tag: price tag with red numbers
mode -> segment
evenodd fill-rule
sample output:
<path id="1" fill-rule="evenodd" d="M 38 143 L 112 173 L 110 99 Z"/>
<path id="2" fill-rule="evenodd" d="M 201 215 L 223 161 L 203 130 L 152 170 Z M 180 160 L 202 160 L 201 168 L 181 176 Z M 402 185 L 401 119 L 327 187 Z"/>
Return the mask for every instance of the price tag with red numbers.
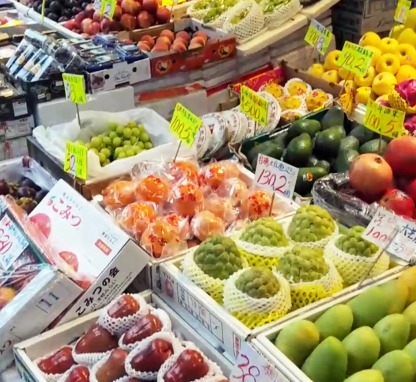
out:
<path id="1" fill-rule="evenodd" d="M 288 382 L 290 381 L 267 360 L 262 355 L 258 353 L 247 343 L 243 343 L 235 365 L 232 370 L 230 378 L 230 382 Z"/>
<path id="2" fill-rule="evenodd" d="M 375 213 L 373 218 L 369 224 L 366 228 L 362 236 L 366 240 L 382 248 L 386 248 L 390 241 L 394 232 L 397 222 L 397 216 L 393 213 L 382 208 L 378 208 Z"/>
<path id="3" fill-rule="evenodd" d="M 255 175 L 255 183 L 262 188 L 264 188 L 271 192 L 276 192 L 287 198 L 292 199 L 296 183 L 298 172 L 298 168 L 295 167 L 276 159 L 269 157 L 265 155 L 259 154 L 257 164 Z"/>
<path id="4" fill-rule="evenodd" d="M 27 240 L 14 222 L 10 218 L 7 214 L 0 221 L 0 266 L 3 270 L 7 271 L 22 253 L 28 246 L 29 244 Z"/>

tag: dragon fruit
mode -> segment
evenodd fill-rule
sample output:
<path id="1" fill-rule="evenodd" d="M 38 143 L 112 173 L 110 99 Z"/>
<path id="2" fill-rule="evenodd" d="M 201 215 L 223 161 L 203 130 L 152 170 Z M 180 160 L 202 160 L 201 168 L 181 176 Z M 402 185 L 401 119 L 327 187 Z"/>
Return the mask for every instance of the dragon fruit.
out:
<path id="1" fill-rule="evenodd" d="M 408 105 L 408 106 L 412 107 L 416 106 L 416 80 L 410 79 L 412 80 L 406 80 L 395 86 L 395 89 L 400 96 Z"/>
<path id="2" fill-rule="evenodd" d="M 408 115 L 407 117 L 406 115 L 404 126 L 407 131 L 412 135 L 415 135 L 416 125 L 416 115 Z"/>

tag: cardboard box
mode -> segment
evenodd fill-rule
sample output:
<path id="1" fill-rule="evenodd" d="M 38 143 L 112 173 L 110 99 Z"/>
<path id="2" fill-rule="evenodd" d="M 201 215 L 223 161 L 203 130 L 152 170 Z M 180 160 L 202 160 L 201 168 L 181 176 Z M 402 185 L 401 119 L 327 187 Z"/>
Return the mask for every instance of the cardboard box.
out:
<path id="1" fill-rule="evenodd" d="M 6 77 L 0 74 L 0 121 L 6 121 L 29 116 L 31 112 L 27 95 L 25 92 L 16 88 L 10 83 L 8 82 Z"/>
<path id="2" fill-rule="evenodd" d="M 28 155 L 28 151 L 26 139 L 26 136 L 22 137 L 0 141 L 0 161 L 5 160 L 11 159 L 19 157 Z"/>
<path id="3" fill-rule="evenodd" d="M 47 382 L 36 366 L 33 361 L 42 356 L 49 353 L 53 350 L 70 343 L 85 332 L 97 319 L 99 311 L 78 319 L 26 341 L 17 344 L 14 349 L 17 368 L 22 379 L 26 382 Z M 196 331 L 180 316 L 169 307 L 163 301 L 150 291 L 147 291 L 142 294 L 146 301 L 158 308 L 165 310 L 171 319 L 173 331 L 180 338 L 187 341 L 191 341 L 210 359 L 217 363 L 220 367 L 225 375 L 229 375 L 233 365 Z"/>
<path id="4" fill-rule="evenodd" d="M 7 140 L 16 138 L 20 137 L 24 137 L 31 134 L 32 130 L 35 126 L 34 119 L 32 115 L 24 118 L 13 119 L 6 121 L 0 121 L 0 139 Z"/>

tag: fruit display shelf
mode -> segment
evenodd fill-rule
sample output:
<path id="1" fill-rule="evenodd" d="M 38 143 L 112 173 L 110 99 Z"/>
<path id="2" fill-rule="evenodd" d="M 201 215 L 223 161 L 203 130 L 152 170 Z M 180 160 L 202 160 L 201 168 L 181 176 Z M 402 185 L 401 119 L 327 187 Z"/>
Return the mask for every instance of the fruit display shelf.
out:
<path id="1" fill-rule="evenodd" d="M 372 349 L 369 342 L 375 342 L 377 348 L 377 339 L 373 340 L 375 331 L 380 338 L 382 347 L 387 346 L 383 353 L 389 353 L 388 344 L 383 339 L 381 324 L 386 325 L 379 319 L 390 314 L 396 319 L 402 312 L 407 298 L 414 301 L 414 293 L 411 276 L 415 270 L 411 268 L 398 268 L 390 270 L 386 275 L 367 280 L 361 285 L 352 287 L 344 291 L 343 295 L 336 298 L 330 298 L 313 308 L 299 314 L 291 320 L 271 326 L 253 339 L 251 345 L 266 361 L 282 372 L 290 382 L 313 382 L 318 379 L 313 377 L 318 366 L 327 375 L 330 381 L 346 381 L 345 371 L 337 376 L 328 372 L 328 367 L 336 369 L 339 365 L 336 360 L 342 358 L 340 368 L 345 370 L 348 357 L 348 366 L 350 370 L 360 363 L 360 357 L 365 358 L 364 354 L 372 356 Z M 286 345 L 286 353 L 298 345 L 292 339 L 289 331 L 296 328 L 296 332 L 302 339 L 303 352 L 298 352 L 299 358 L 293 358 L 292 354 L 289 359 L 274 343 L 281 332 L 282 336 L 277 342 L 281 350 Z M 317 360 L 320 356 L 316 341 L 307 351 L 309 344 L 324 337 L 327 345 L 322 342 L 323 347 L 328 346 L 325 359 L 321 364 Z M 409 289 L 409 295 L 403 296 L 394 289 L 398 287 L 396 281 L 400 278 L 408 285 L 412 285 Z M 375 311 L 374 307 L 378 304 L 384 304 L 387 299 L 393 304 L 397 304 L 392 310 L 381 308 Z M 411 331 L 414 332 L 414 309 L 406 309 L 410 321 Z M 393 366 L 397 372 L 400 368 L 406 368 L 406 362 L 411 358 L 403 356 L 403 364 Z M 370 364 L 364 360 L 361 369 L 371 369 L 372 365 L 377 359 L 378 354 Z M 380 360 L 376 368 L 383 373 L 388 372 L 388 367 L 382 365 Z M 400 336 L 400 325 L 392 325 L 397 331 L 396 336 Z M 350 380 L 355 381 L 368 381 L 363 374 L 361 378 Z M 332 310 L 331 314 L 323 315 L 335 306 L 340 311 Z M 398 381 L 412 381 L 400 375 Z M 354 337 L 361 334 L 358 342 L 354 345 Z M 380 316 L 373 318 L 365 318 L 364 314 Z M 357 300 L 360 296 L 364 297 L 367 292 L 368 299 Z M 291 360 L 303 366 L 303 371 Z M 342 350 L 345 345 L 348 355 Z M 404 277 L 405 272 L 413 272 Z M 341 343 L 334 335 L 341 340 L 346 339 Z M 313 321 L 318 331 L 316 334 Z M 316 338 L 309 342 L 311 336 Z M 396 347 L 402 349 L 407 342 L 402 346 Z M 317 350 L 314 356 L 313 347 Z M 375 330 L 370 329 L 376 324 Z M 312 352 L 312 357 L 306 358 Z M 338 359 L 334 347 L 338 352 Z M 408 354 L 413 354 L 410 349 Z M 308 372 L 309 378 L 304 371 Z M 338 324 L 338 335 L 336 332 Z M 345 324 L 345 328 L 340 329 Z M 362 320 L 359 324 L 358 319 Z M 353 313 L 351 318 L 351 309 Z"/>
<path id="2" fill-rule="evenodd" d="M 51 349 L 57 349 L 68 344 L 72 343 L 86 331 L 97 319 L 102 311 L 97 311 L 46 332 L 16 345 L 14 349 L 16 365 L 20 375 L 25 382 L 47 382 L 45 378 L 33 361 L 51 352 Z M 149 290 L 141 293 L 142 297 L 155 308 L 163 309 L 169 317 L 172 323 L 173 332 L 181 339 L 187 341 L 191 341 L 210 359 L 217 363 L 225 375 L 229 375 L 233 365 L 225 358 L 208 342 L 198 333 L 181 317 L 168 306 L 157 296 Z"/>

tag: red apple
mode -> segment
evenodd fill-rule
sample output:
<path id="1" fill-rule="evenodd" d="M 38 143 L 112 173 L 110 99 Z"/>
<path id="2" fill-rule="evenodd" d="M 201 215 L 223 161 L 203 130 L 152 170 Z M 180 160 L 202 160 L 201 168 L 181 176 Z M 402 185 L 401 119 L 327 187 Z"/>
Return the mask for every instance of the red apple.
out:
<path id="1" fill-rule="evenodd" d="M 119 31 L 121 30 L 121 26 L 119 21 L 113 20 L 110 21 L 110 26 L 109 30 L 112 31 Z"/>
<path id="2" fill-rule="evenodd" d="M 169 22 L 171 18 L 171 14 L 170 10 L 165 7 L 159 7 L 156 12 L 156 18 L 159 24 L 164 24 Z"/>
<path id="3" fill-rule="evenodd" d="M 93 15 L 92 20 L 99 23 L 99 21 L 100 23 L 103 17 L 99 10 L 96 10 Z"/>
<path id="4" fill-rule="evenodd" d="M 64 26 L 65 28 L 71 30 L 77 29 L 77 25 L 75 21 L 76 20 L 70 20 L 66 22 L 65 21 Z"/>
<path id="5" fill-rule="evenodd" d="M 158 8 L 158 4 L 157 0 L 143 0 L 142 3 L 142 9 L 150 13 L 155 14 Z"/>
<path id="6" fill-rule="evenodd" d="M 148 35 L 143 35 L 145 36 L 142 36 L 140 40 L 146 42 L 149 46 L 150 47 L 152 48 L 154 45 L 155 44 L 154 39 L 152 36 Z"/>
<path id="7" fill-rule="evenodd" d="M 77 14 L 74 18 L 75 22 L 80 25 L 81 25 L 82 21 L 86 18 L 86 12 L 82 11 L 81 12 Z"/>
<path id="8" fill-rule="evenodd" d="M 111 24 L 111 21 L 107 18 L 103 18 L 100 24 L 101 31 L 106 34 L 109 33 Z"/>
<path id="9" fill-rule="evenodd" d="M 396 189 L 389 189 L 379 202 L 380 206 L 393 211 L 394 212 L 399 215 L 408 217 L 412 218 L 414 214 L 414 203 L 411 197 L 405 193 L 400 190 Z"/>
<path id="10" fill-rule="evenodd" d="M 121 16 L 120 23 L 123 30 L 127 30 L 128 31 L 134 30 L 136 27 L 136 18 L 133 16 L 129 14 L 126 13 Z"/>
<path id="11" fill-rule="evenodd" d="M 151 50 L 150 46 L 144 41 L 140 41 L 137 45 L 138 48 L 143 52 L 150 52 Z"/>
<path id="12" fill-rule="evenodd" d="M 90 25 L 87 31 L 87 33 L 91 36 L 93 36 L 99 33 L 100 33 L 101 29 L 100 28 L 100 24 L 97 22 L 93 21 Z"/>
<path id="13" fill-rule="evenodd" d="M 138 3 L 133 0 L 123 0 L 121 4 L 121 8 L 123 13 L 126 13 L 135 16 L 138 14 L 141 8 L 140 7 L 140 3 Z"/>
<path id="14" fill-rule="evenodd" d="M 88 30 L 93 22 L 93 20 L 89 18 L 87 18 L 83 20 L 81 24 L 81 29 L 83 33 L 85 33 L 89 34 Z"/>
<path id="15" fill-rule="evenodd" d="M 121 17 L 122 13 L 122 9 L 120 5 L 116 5 L 113 16 L 113 20 L 119 21 Z"/>
<path id="16" fill-rule="evenodd" d="M 95 12 L 95 10 L 93 4 L 88 4 L 85 9 L 85 11 L 86 17 L 91 18 L 93 18 L 93 16 Z"/>
<path id="17" fill-rule="evenodd" d="M 148 12 L 144 10 L 142 10 L 138 15 L 137 17 L 138 27 L 143 29 L 148 28 L 154 25 L 155 23 L 155 19 L 153 15 L 152 15 Z"/>

